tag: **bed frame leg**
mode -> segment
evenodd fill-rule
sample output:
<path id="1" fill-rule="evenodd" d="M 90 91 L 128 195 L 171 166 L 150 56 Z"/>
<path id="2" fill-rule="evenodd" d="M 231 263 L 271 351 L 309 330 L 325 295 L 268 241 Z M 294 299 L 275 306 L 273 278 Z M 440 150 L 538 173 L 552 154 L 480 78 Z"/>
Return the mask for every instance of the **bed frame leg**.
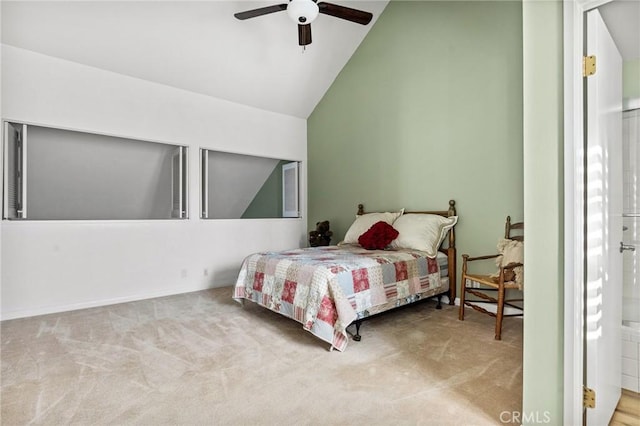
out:
<path id="1" fill-rule="evenodd" d="M 355 324 L 356 329 L 356 333 L 353 337 L 353 340 L 356 341 L 361 341 L 361 336 L 359 332 L 360 329 L 361 321 L 356 321 Z"/>
<path id="2" fill-rule="evenodd" d="M 442 296 L 441 294 L 437 296 L 437 302 L 436 309 L 438 309 L 438 310 L 442 309 L 442 304 L 441 302 Z"/>

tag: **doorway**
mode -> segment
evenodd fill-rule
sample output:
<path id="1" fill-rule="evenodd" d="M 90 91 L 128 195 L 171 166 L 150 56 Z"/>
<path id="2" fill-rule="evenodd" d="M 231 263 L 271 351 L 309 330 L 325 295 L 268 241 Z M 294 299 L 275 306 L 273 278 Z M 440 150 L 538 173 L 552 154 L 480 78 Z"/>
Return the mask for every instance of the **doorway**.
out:
<path id="1" fill-rule="evenodd" d="M 616 47 L 623 52 L 622 57 L 624 61 L 640 57 L 638 44 L 640 23 L 640 6 L 637 2 L 626 2 L 602 0 L 588 1 L 578 0 L 574 2 L 565 2 L 565 60 L 568 65 L 565 69 L 565 121 L 566 125 L 565 202 L 566 214 L 566 254 L 567 282 L 574 285 L 567 285 L 565 291 L 565 356 L 564 369 L 565 383 L 564 424 L 581 424 L 585 418 L 587 424 L 607 423 L 611 413 L 602 414 L 603 407 L 607 405 L 606 411 L 614 409 L 620 390 L 619 380 L 621 359 L 619 353 L 620 343 L 611 330 L 605 333 L 618 352 L 607 362 L 611 367 L 608 374 L 601 372 L 597 364 L 606 364 L 605 357 L 589 354 L 591 338 L 604 332 L 601 326 L 608 321 L 615 326 L 619 337 L 620 322 L 611 317 L 602 306 L 604 295 L 603 290 L 613 286 L 612 282 L 621 287 L 621 267 L 615 267 L 613 263 L 616 255 L 620 261 L 618 234 L 622 232 L 621 212 L 612 213 L 606 210 L 606 203 L 611 204 L 612 185 L 603 174 L 599 194 L 587 185 L 595 163 L 608 164 L 608 171 L 613 170 L 606 150 L 588 150 L 589 146 L 582 145 L 586 135 L 593 130 L 583 116 L 585 101 L 588 106 L 592 100 L 586 95 L 589 78 L 583 79 L 582 60 L 584 55 L 592 55 L 583 37 L 584 33 L 590 34 L 592 29 L 589 22 L 588 11 L 595 10 L 602 13 L 604 27 L 610 27 Z M 597 391 L 596 404 L 602 410 L 597 418 L 591 409 L 583 411 L 582 388 L 584 378 L 593 379 L 594 373 L 601 378 L 613 378 L 613 382 L 604 379 L 610 391 L 608 397 L 605 391 Z M 601 196 L 601 216 L 589 217 L 589 211 L 595 211 L 594 200 Z M 587 240 L 595 235 L 601 239 L 600 247 L 590 246 Z M 621 300 L 621 290 L 618 297 L 613 297 L 619 315 Z M 610 23 L 617 13 L 625 22 Z M 618 97 L 620 129 L 622 96 Z M 600 258 L 594 257 L 595 249 L 601 249 Z M 622 188 L 621 183 L 613 185 L 620 193 Z M 618 277 L 610 277 L 608 266 Z M 626 6 L 633 9 L 620 13 Z M 591 298 L 582 298 L 586 292 Z M 602 70 L 598 63 L 598 73 Z M 601 232 L 598 236 L 598 224 Z"/>

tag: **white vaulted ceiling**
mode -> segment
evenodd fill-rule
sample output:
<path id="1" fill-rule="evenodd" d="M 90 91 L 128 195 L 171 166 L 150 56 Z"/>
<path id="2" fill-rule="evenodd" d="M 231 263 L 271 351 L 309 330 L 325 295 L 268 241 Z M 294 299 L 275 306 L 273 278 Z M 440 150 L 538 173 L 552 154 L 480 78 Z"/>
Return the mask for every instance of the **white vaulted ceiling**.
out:
<path id="1" fill-rule="evenodd" d="M 238 1 L 2 1 L 2 43 L 110 71 L 202 94 L 293 116 L 307 118 L 383 11 L 389 1 L 329 1 L 338 4 L 371 12 L 374 17 L 368 27 L 321 14 L 311 25 L 313 43 L 304 49 L 298 45 L 296 24 L 283 11 L 243 21 L 233 18 L 236 12 L 282 3 L 288 0 L 262 1 Z"/>

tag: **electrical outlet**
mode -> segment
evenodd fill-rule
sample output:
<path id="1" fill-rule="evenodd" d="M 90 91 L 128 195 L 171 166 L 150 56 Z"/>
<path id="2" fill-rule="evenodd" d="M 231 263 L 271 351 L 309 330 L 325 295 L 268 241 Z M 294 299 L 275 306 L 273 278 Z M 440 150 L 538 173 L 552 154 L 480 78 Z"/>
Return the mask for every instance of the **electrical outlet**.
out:
<path id="1" fill-rule="evenodd" d="M 207 268 L 204 268 L 203 274 L 204 276 L 208 276 L 209 275 L 208 270 Z"/>
<path id="2" fill-rule="evenodd" d="M 181 278 L 186 278 L 187 276 L 187 269 L 181 269 Z"/>

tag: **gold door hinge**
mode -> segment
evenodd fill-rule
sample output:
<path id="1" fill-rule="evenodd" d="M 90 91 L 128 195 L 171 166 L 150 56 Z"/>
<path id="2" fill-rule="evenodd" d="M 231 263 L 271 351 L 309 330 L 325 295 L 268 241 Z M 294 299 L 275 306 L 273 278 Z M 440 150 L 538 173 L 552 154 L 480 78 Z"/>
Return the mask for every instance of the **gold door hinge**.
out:
<path id="1" fill-rule="evenodd" d="M 587 77 L 595 74 L 596 70 L 596 57 L 597 56 L 593 55 L 591 56 L 587 56 L 583 57 L 583 77 Z"/>
<path id="2" fill-rule="evenodd" d="M 583 407 L 586 408 L 595 408 L 595 401 L 596 395 L 594 390 L 589 388 L 585 386 L 583 386 Z"/>

